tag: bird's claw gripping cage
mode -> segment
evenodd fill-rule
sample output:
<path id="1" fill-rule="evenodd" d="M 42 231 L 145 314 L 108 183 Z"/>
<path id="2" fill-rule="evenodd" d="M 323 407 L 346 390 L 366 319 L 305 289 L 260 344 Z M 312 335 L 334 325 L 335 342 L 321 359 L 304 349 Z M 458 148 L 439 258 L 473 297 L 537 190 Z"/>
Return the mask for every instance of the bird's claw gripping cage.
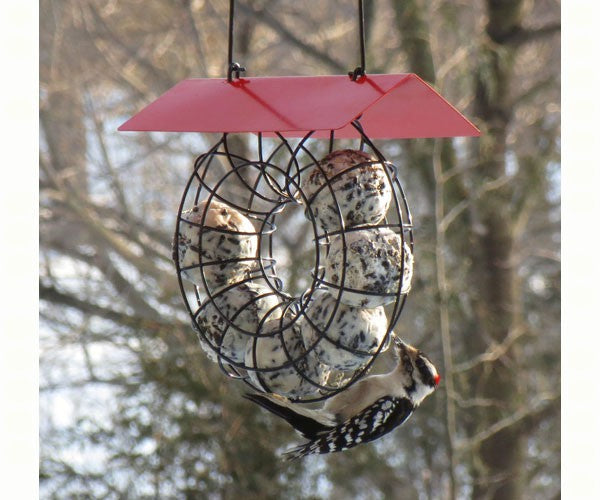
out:
<path id="1" fill-rule="evenodd" d="M 245 69 L 232 58 L 234 0 L 230 0 L 229 61 L 226 79 L 185 79 L 119 127 L 123 131 L 201 132 L 222 134 L 215 146 L 198 157 L 183 194 L 177 216 L 173 256 L 184 301 L 204 351 L 231 377 L 242 379 L 258 390 L 278 393 L 298 402 L 323 400 L 347 388 L 367 372 L 378 355 L 387 348 L 392 331 L 400 316 L 410 284 L 413 258 L 412 219 L 396 168 L 373 143 L 373 139 L 478 136 L 479 130 L 415 74 L 367 75 L 365 71 L 362 0 L 359 1 L 362 65 L 346 76 L 240 78 Z M 296 297 L 286 292 L 277 272 L 274 241 L 278 221 L 286 207 L 301 205 L 312 228 L 314 255 L 309 287 Z M 232 133 L 254 133 L 258 141 L 242 155 L 232 152 L 229 139 Z M 355 139 L 354 150 L 334 151 L 335 140 Z M 335 171 L 336 154 L 353 158 L 345 167 Z M 321 158 L 322 140 L 329 140 L 325 158 Z"/>

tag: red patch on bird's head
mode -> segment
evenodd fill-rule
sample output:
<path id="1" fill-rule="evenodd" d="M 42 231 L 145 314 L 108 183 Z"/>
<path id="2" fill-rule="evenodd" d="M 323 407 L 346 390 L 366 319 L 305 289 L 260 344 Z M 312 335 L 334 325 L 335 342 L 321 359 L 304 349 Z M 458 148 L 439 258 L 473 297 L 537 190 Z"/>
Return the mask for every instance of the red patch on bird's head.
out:
<path id="1" fill-rule="evenodd" d="M 439 374 L 436 374 L 434 378 L 435 385 L 437 386 L 439 383 L 441 378 Z"/>

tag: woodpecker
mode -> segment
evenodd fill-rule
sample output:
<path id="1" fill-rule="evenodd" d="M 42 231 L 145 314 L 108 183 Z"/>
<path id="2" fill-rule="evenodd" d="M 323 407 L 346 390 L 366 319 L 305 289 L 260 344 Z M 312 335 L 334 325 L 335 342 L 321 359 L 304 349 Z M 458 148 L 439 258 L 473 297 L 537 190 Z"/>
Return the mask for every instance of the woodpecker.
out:
<path id="1" fill-rule="evenodd" d="M 425 398 L 434 391 L 440 380 L 440 376 L 433 364 L 423 352 L 394 337 L 395 352 L 399 362 L 392 372 L 385 374 L 368 376 L 328 400 L 321 409 L 308 409 L 295 404 L 280 396 L 272 394 L 246 394 L 245 397 L 285 420 L 308 441 L 284 453 L 284 457 L 289 461 L 313 454 L 322 454 L 343 451 L 358 445 L 378 439 L 406 421 Z"/>

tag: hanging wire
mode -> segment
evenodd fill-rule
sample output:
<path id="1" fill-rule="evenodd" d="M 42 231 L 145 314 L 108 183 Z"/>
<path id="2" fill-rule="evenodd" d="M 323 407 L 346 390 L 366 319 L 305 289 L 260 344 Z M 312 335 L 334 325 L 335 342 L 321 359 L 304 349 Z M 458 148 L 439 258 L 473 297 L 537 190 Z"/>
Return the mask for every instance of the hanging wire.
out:
<path id="1" fill-rule="evenodd" d="M 228 36 L 228 60 L 227 81 L 232 82 L 234 73 L 236 79 L 240 79 L 240 73 L 246 71 L 246 68 L 242 66 L 237 62 L 233 62 L 233 34 L 235 10 L 235 0 L 230 0 Z M 364 22 L 364 9 L 363 0 L 358 0 L 358 14 L 359 34 L 360 50 L 361 64 L 352 71 L 347 73 L 354 82 L 360 78 L 366 75 L 365 39 Z"/>
<path id="2" fill-rule="evenodd" d="M 238 79 L 240 78 L 240 72 L 245 72 L 246 68 L 242 66 L 238 63 L 233 61 L 233 28 L 234 24 L 235 4 L 235 0 L 230 0 L 229 20 L 228 37 L 228 64 L 227 79 L 230 83 L 233 78 L 233 73 L 235 73 L 235 78 Z"/>
<path id="3" fill-rule="evenodd" d="M 348 74 L 353 81 L 357 81 L 361 77 L 365 76 L 366 72 L 365 51 L 365 44 L 364 21 L 364 13 L 363 0 L 358 0 L 358 15 L 359 29 L 360 45 L 361 61 L 361 65 L 350 72 Z"/>

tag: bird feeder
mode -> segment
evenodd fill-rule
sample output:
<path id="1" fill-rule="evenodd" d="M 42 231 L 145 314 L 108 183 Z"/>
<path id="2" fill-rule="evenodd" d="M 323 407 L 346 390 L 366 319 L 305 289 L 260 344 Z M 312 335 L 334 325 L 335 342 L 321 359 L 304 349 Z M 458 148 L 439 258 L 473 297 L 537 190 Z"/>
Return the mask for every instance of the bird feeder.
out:
<path id="1" fill-rule="evenodd" d="M 410 209 L 396 168 L 373 143 L 373 139 L 405 139 L 480 135 L 476 127 L 416 74 L 365 74 L 362 2 L 358 1 L 362 65 L 347 75 L 317 76 L 241 77 L 245 69 L 232 61 L 234 0 L 230 2 L 228 78 L 183 80 L 119 127 L 120 131 L 145 131 L 219 133 L 221 138 L 206 152 L 198 156 L 182 196 L 176 223 L 173 256 L 184 303 L 204 351 L 230 377 L 242 379 L 259 391 L 274 392 L 298 402 L 327 399 L 361 378 L 388 346 L 393 329 L 399 320 L 410 286 L 415 255 Z M 301 206 L 311 226 L 315 257 L 308 288 L 299 297 L 288 294 L 277 274 L 276 241 L 277 221 L 289 206 Z M 250 152 L 242 156 L 231 151 L 230 134 L 252 134 Z M 335 145 L 342 139 L 353 140 L 357 145 L 337 151 Z"/>

